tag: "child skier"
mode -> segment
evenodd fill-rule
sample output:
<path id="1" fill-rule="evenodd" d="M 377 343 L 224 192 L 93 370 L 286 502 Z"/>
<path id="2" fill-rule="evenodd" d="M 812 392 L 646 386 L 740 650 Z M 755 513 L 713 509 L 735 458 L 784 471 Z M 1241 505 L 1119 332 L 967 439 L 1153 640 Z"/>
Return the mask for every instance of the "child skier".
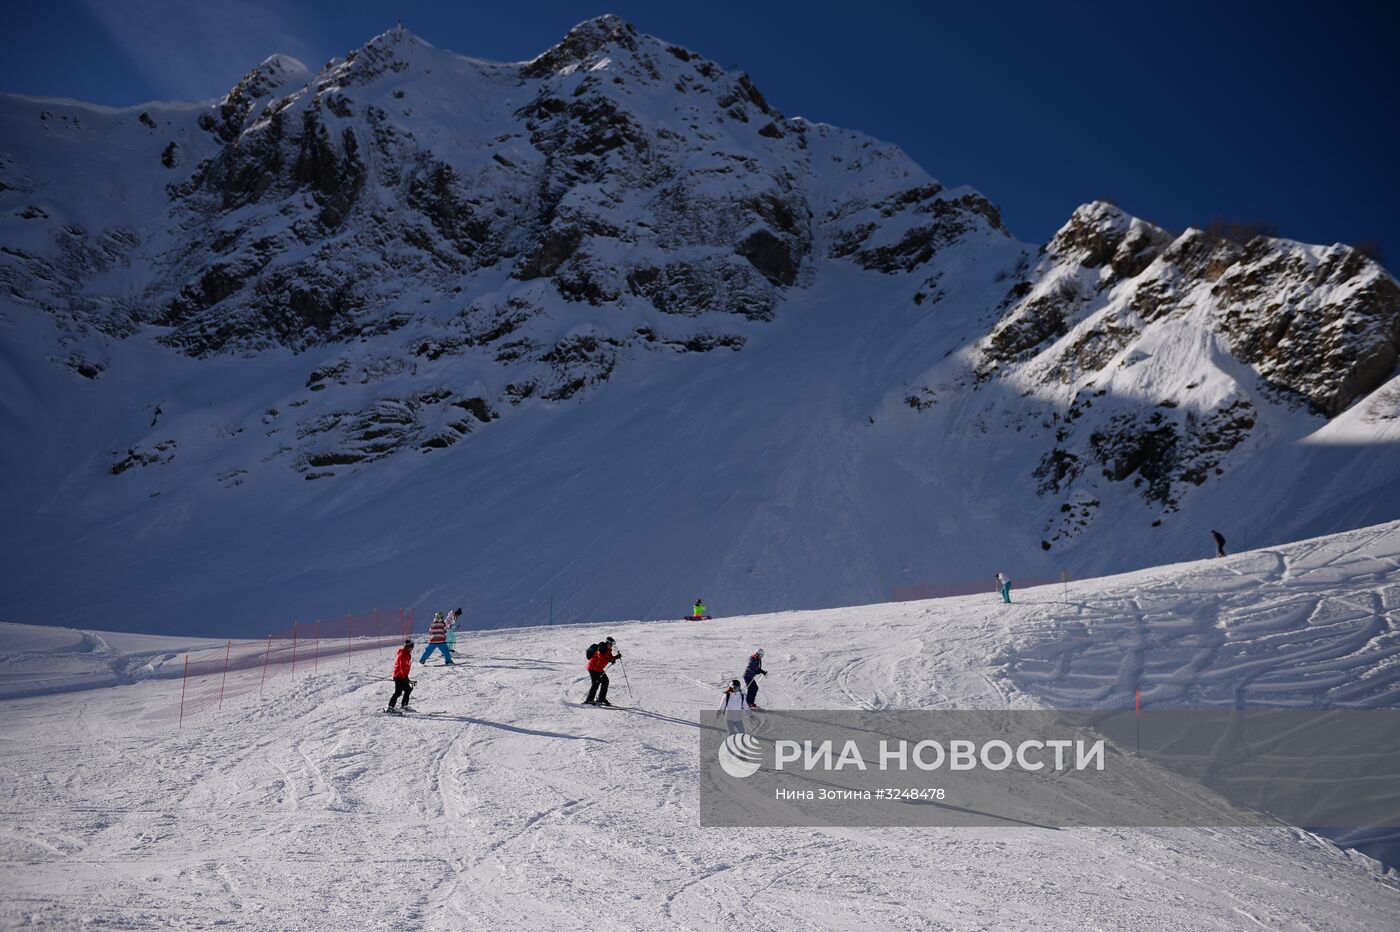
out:
<path id="1" fill-rule="evenodd" d="M 453 660 L 447 642 L 447 622 L 443 612 L 436 612 L 429 629 L 429 641 L 419 661 L 420 664 L 425 664 L 427 659 L 435 650 L 440 650 L 444 657 L 446 665 L 453 665 Z"/>
<path id="2" fill-rule="evenodd" d="M 612 637 L 608 637 L 603 641 L 591 646 L 586 650 L 587 667 L 592 682 L 584 704 L 610 706 L 607 697 L 609 679 L 606 672 L 606 667 L 622 658 L 621 652 L 613 652 L 616 643 Z"/>
<path id="3" fill-rule="evenodd" d="M 751 655 L 743 677 L 744 681 L 747 686 L 746 702 L 749 707 L 757 710 L 756 699 L 758 688 L 757 676 L 767 676 L 767 671 L 762 668 L 763 649 L 759 648 Z"/>
<path id="4" fill-rule="evenodd" d="M 388 703 L 387 712 L 401 715 L 403 711 L 416 711 L 408 705 L 413 683 L 409 678 L 411 662 L 411 654 L 415 643 L 410 639 L 406 639 L 402 648 L 397 651 L 392 674 L 395 690 Z M 395 703 L 402 694 L 402 709 L 395 709 Z"/>
<path id="5" fill-rule="evenodd" d="M 1011 579 L 999 571 L 996 576 L 996 582 L 1000 593 L 1004 602 L 1009 604 L 1011 600 L 1010 594 L 1011 590 Z"/>
<path id="6" fill-rule="evenodd" d="M 446 640 L 447 646 L 447 652 L 450 656 L 455 650 L 455 644 L 457 636 L 459 620 L 463 611 L 460 607 L 447 615 L 447 636 Z"/>
<path id="7" fill-rule="evenodd" d="M 744 733 L 744 715 L 750 708 L 745 698 L 740 681 L 735 678 L 725 690 L 720 710 L 725 713 L 727 731 L 729 735 Z"/>

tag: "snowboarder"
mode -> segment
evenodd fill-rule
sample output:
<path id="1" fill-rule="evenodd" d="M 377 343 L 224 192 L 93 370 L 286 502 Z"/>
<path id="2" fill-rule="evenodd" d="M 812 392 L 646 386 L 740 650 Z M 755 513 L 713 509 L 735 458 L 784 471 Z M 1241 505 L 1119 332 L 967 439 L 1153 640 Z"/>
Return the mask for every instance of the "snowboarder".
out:
<path id="1" fill-rule="evenodd" d="M 591 645 L 586 651 L 587 668 L 592 682 L 584 704 L 610 706 L 607 697 L 609 679 L 606 672 L 607 666 L 620 660 L 622 656 L 620 651 L 614 653 L 615 641 L 612 637 L 607 637 L 604 641 Z"/>
<path id="2" fill-rule="evenodd" d="M 429 641 L 419 661 L 420 664 L 425 664 L 427 659 L 435 650 L 440 650 L 444 657 L 446 665 L 452 665 L 453 661 L 451 653 L 447 643 L 447 620 L 442 612 L 436 612 L 429 630 Z"/>
<path id="3" fill-rule="evenodd" d="M 410 639 L 406 639 L 402 648 L 397 651 L 392 674 L 395 690 L 388 703 L 387 712 L 396 714 L 400 714 L 404 711 L 416 711 L 408 705 L 413 683 L 409 679 L 411 663 L 411 655 L 415 643 Z M 396 709 L 394 705 L 402 694 L 402 709 Z"/>
<path id="4" fill-rule="evenodd" d="M 744 733 L 744 715 L 749 709 L 749 705 L 745 698 L 740 680 L 734 679 L 724 691 L 724 695 L 720 709 L 725 715 L 727 731 L 730 735 Z"/>
<path id="5" fill-rule="evenodd" d="M 447 615 L 447 652 L 450 656 L 455 650 L 455 644 L 457 636 L 459 620 L 463 612 L 462 608 L 459 607 Z"/>
<path id="6" fill-rule="evenodd" d="M 693 606 L 693 616 L 698 619 L 705 615 L 706 611 L 706 607 L 701 598 L 697 597 Z"/>
<path id="7" fill-rule="evenodd" d="M 1212 530 L 1211 533 L 1216 545 L 1217 551 L 1216 557 L 1219 558 L 1226 556 L 1225 547 L 1225 538 L 1217 530 Z"/>
<path id="8" fill-rule="evenodd" d="M 1010 595 L 1011 589 L 1011 579 L 1003 573 L 998 572 L 995 578 L 998 589 L 1003 599 L 1004 603 L 1010 603 L 1011 599 Z"/>
<path id="9" fill-rule="evenodd" d="M 750 708 L 758 708 L 755 701 L 758 690 L 757 676 L 767 676 L 767 671 L 762 668 L 762 660 L 764 653 L 763 648 L 759 648 L 751 655 L 743 677 L 744 681 L 747 686 L 746 702 Z"/>

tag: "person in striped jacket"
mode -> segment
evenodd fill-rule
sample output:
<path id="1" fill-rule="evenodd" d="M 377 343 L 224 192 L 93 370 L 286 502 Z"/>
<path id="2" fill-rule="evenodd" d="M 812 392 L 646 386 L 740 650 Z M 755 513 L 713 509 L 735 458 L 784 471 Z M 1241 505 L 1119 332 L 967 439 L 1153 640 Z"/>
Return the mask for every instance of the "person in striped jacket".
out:
<path id="1" fill-rule="evenodd" d="M 434 617 L 429 630 L 429 641 L 420 659 L 420 664 L 426 663 L 427 658 L 432 654 L 434 650 L 439 650 L 444 655 L 446 666 L 454 663 L 447 641 L 448 622 L 442 612 L 437 612 Z"/>

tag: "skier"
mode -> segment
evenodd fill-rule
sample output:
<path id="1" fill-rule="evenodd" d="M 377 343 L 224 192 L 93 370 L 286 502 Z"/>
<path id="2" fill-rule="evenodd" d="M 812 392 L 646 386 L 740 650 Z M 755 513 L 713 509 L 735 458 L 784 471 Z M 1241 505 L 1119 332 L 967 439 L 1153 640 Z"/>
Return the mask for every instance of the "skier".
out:
<path id="1" fill-rule="evenodd" d="M 455 650 L 455 644 L 457 636 L 459 620 L 464 611 L 459 607 L 447 615 L 447 652 L 450 656 Z"/>
<path id="2" fill-rule="evenodd" d="M 400 714 L 404 711 L 416 711 L 408 705 L 413 685 L 409 678 L 411 663 L 411 654 L 415 643 L 410 639 L 406 639 L 402 648 L 397 651 L 392 674 L 395 690 L 390 700 L 386 712 Z M 401 694 L 403 698 L 401 709 L 396 709 L 395 704 Z"/>
<path id="3" fill-rule="evenodd" d="M 1011 589 L 1011 579 L 1001 572 L 997 572 L 995 579 L 1000 593 L 1003 599 L 1004 603 L 1010 603 L 1011 599 L 1010 595 Z"/>
<path id="4" fill-rule="evenodd" d="M 699 620 L 706 614 L 706 608 L 701 598 L 697 597 L 693 606 L 693 611 L 692 615 L 694 619 Z"/>
<path id="5" fill-rule="evenodd" d="M 1211 533 L 1217 548 L 1216 558 L 1226 557 L 1225 546 L 1225 538 L 1217 530 L 1212 530 Z"/>
<path id="6" fill-rule="evenodd" d="M 429 641 L 419 661 L 420 664 L 425 664 L 428 657 L 436 650 L 440 650 L 444 657 L 446 665 L 453 665 L 453 660 L 447 642 L 447 620 L 442 612 L 436 612 L 429 630 Z"/>
<path id="7" fill-rule="evenodd" d="M 767 676 L 767 671 L 762 668 L 762 660 L 764 653 L 763 648 L 759 648 L 751 655 L 743 677 L 744 681 L 747 686 L 746 700 L 749 707 L 757 710 L 756 699 L 758 688 L 757 675 Z"/>
<path id="8" fill-rule="evenodd" d="M 749 706 L 744 696 L 740 680 L 734 679 L 725 690 L 720 710 L 725 713 L 727 732 L 731 735 L 744 733 L 744 713 L 748 711 Z"/>
<path id="9" fill-rule="evenodd" d="M 585 703 L 591 705 L 612 706 L 607 697 L 609 679 L 606 672 L 607 666 L 620 660 L 622 656 L 621 652 L 613 653 L 616 641 L 610 636 L 603 641 L 592 645 L 586 651 L 587 667 L 592 681 Z"/>

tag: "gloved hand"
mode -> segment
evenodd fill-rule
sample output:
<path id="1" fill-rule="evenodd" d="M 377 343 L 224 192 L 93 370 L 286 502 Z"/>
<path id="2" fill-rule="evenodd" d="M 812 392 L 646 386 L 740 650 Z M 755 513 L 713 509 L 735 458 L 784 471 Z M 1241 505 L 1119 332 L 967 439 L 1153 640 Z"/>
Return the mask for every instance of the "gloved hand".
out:
<path id="1" fill-rule="evenodd" d="M 417 685 L 417 681 L 410 678 L 409 683 L 410 688 L 415 688 Z"/>

